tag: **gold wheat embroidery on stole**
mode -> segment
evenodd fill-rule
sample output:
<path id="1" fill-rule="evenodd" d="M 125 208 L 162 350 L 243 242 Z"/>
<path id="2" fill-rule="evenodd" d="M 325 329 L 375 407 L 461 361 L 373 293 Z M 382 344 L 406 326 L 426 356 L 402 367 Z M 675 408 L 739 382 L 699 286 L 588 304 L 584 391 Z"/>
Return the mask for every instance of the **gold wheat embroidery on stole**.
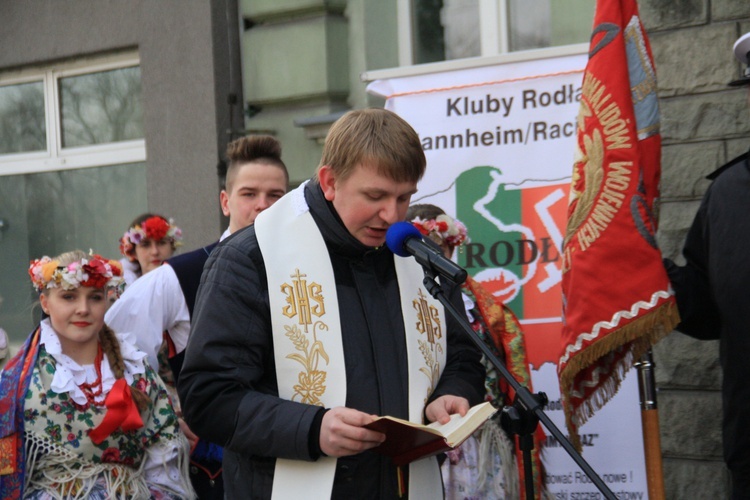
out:
<path id="1" fill-rule="evenodd" d="M 298 400 L 303 403 L 323 406 L 321 399 L 326 390 L 326 380 L 327 372 L 323 368 L 321 360 L 325 361 L 326 366 L 330 361 L 322 341 L 318 339 L 318 333 L 329 329 L 328 325 L 321 320 L 313 320 L 313 316 L 320 318 L 325 314 L 325 307 L 322 286 L 314 282 L 308 283 L 306 279 L 307 275 L 296 269 L 294 274 L 290 275 L 292 283 L 285 283 L 281 285 L 281 291 L 286 297 L 286 305 L 282 309 L 282 314 L 290 319 L 297 318 L 297 324 L 284 325 L 286 337 L 290 339 L 296 352 L 285 357 L 301 364 L 305 368 L 298 373 L 298 383 L 293 386 L 294 393 L 291 400 Z"/>

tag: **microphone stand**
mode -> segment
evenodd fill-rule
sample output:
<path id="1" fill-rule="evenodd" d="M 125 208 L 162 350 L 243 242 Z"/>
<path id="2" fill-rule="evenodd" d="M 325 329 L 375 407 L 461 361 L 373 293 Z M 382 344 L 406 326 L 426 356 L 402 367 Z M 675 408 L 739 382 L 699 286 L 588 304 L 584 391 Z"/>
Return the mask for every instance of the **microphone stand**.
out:
<path id="1" fill-rule="evenodd" d="M 510 432 L 518 435 L 524 463 L 526 494 L 527 499 L 534 499 L 534 487 L 532 470 L 531 451 L 533 447 L 533 435 L 540 420 L 570 456 L 586 474 L 607 499 L 616 500 L 616 496 L 576 450 L 567 438 L 543 411 L 542 407 L 547 404 L 547 396 L 542 392 L 533 395 L 526 387 L 521 385 L 472 328 L 463 312 L 458 311 L 445 295 L 436 279 L 436 272 L 428 266 L 423 266 L 424 274 L 423 284 L 431 295 L 440 302 L 453 318 L 459 322 L 463 330 L 514 390 L 516 394 L 513 404 L 504 408 L 501 414 L 501 425 Z"/>

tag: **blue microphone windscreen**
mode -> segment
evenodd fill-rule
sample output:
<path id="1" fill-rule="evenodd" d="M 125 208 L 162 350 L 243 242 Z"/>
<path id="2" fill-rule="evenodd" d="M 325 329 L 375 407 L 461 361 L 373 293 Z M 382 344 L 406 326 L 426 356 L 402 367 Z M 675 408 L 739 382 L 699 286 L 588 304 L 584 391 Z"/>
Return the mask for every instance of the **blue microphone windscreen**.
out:
<path id="1" fill-rule="evenodd" d="M 408 222 L 396 222 L 389 227 L 386 234 L 386 243 L 389 249 L 395 254 L 404 257 L 411 255 L 404 249 L 404 244 L 406 240 L 412 237 L 422 238 L 421 234 L 418 229 Z"/>

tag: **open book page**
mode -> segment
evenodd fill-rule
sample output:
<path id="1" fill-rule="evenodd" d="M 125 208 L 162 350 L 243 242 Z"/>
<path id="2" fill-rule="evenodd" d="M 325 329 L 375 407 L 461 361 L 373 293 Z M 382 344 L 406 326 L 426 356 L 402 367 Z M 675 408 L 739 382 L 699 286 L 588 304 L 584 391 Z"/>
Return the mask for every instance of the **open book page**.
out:
<path id="1" fill-rule="evenodd" d="M 427 427 L 437 431 L 446 438 L 447 443 L 452 447 L 457 446 L 465 440 L 489 418 L 497 411 L 490 402 L 485 402 L 471 408 L 463 417 L 458 414 L 451 415 L 451 420 L 445 424 L 441 424 L 437 422 L 430 423 Z"/>
<path id="2" fill-rule="evenodd" d="M 397 465 L 405 464 L 417 459 L 433 455 L 453 448 L 459 445 L 497 411 L 488 401 L 470 409 L 465 416 L 453 415 L 450 422 L 445 424 L 433 423 L 428 426 L 389 416 L 381 417 L 364 427 L 386 433 L 386 440 L 373 450 L 392 458 Z"/>

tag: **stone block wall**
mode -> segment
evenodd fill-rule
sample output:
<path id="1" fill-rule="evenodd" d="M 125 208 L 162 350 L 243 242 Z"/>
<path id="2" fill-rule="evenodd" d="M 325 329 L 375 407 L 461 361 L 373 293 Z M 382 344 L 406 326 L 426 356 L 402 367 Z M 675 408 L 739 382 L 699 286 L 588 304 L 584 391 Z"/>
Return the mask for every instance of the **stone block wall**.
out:
<path id="1" fill-rule="evenodd" d="M 663 255 L 682 263 L 681 248 L 702 196 L 710 182 L 704 177 L 750 147 L 750 112 L 747 105 L 748 89 L 727 87 L 727 83 L 740 75 L 742 69 L 733 56 L 732 47 L 737 38 L 750 30 L 750 3 L 746 0 L 681 0 L 675 1 L 639 0 L 641 17 L 650 39 L 656 64 L 662 122 L 662 180 L 659 240 Z M 698 341 L 675 331 L 654 347 L 666 498 L 729 498 L 729 475 L 722 458 L 721 435 L 721 371 L 718 359 L 718 341 Z"/>

